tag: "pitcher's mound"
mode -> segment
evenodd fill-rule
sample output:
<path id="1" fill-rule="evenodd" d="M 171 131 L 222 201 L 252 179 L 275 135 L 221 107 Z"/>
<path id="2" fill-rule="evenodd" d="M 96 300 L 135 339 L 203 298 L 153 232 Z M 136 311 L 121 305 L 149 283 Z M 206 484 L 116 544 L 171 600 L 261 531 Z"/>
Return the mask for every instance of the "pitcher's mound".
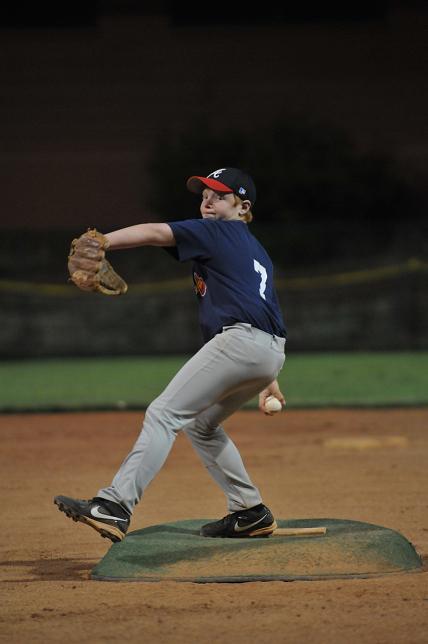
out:
<path id="1" fill-rule="evenodd" d="M 326 528 L 325 534 L 308 534 L 297 536 L 273 536 L 266 538 L 208 538 L 199 536 L 199 528 L 211 519 L 188 520 L 152 526 L 129 534 L 122 542 L 113 545 L 104 557 L 92 571 L 91 578 L 96 580 L 117 581 L 155 581 L 168 580 L 204 583 L 223 582 L 315 580 L 341 578 L 369 577 L 414 570 L 421 568 L 422 562 L 413 545 L 399 533 L 380 526 L 349 520 L 321 519 L 277 520 L 279 528 L 310 528 L 321 526 Z"/>

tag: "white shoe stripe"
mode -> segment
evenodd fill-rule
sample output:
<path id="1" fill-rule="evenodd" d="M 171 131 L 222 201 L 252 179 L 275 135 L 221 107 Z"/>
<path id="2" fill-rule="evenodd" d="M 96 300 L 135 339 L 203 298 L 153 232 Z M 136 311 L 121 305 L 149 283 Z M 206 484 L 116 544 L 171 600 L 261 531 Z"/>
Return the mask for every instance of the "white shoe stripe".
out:
<path id="1" fill-rule="evenodd" d="M 261 522 L 267 517 L 267 512 L 262 518 L 248 525 L 240 527 L 237 520 L 234 526 L 234 531 L 238 533 L 249 529 L 255 526 Z"/>
<path id="2" fill-rule="evenodd" d="M 106 520 L 124 521 L 125 522 L 128 520 L 122 517 L 117 517 L 100 513 L 99 510 L 100 506 L 99 505 L 92 508 L 91 507 L 90 513 L 93 517 Z"/>

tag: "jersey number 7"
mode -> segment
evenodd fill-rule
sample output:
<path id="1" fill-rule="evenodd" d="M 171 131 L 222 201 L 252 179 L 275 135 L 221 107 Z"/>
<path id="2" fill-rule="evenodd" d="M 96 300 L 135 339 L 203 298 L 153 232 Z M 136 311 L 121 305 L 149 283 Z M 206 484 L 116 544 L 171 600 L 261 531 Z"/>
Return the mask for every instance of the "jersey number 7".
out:
<path id="1" fill-rule="evenodd" d="M 264 266 L 259 263 L 255 258 L 254 261 L 254 270 L 261 275 L 261 280 L 259 290 L 260 295 L 265 301 L 266 299 L 265 294 L 267 278 L 267 272 Z"/>

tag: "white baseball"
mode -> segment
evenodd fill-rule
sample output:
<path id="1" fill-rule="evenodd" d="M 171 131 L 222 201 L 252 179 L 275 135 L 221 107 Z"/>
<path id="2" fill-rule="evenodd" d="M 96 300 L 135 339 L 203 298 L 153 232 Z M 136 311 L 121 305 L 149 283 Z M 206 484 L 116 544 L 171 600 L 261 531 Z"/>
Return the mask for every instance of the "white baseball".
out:
<path id="1" fill-rule="evenodd" d="M 266 398 L 265 403 L 265 410 L 270 413 L 274 413 L 278 412 L 282 410 L 282 404 L 275 396 L 271 395 Z"/>

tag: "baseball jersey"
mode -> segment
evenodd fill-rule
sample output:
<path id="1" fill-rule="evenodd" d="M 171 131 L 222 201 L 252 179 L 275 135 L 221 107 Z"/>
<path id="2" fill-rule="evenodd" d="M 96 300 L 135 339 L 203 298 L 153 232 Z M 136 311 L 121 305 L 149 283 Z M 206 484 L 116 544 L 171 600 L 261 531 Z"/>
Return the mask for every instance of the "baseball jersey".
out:
<path id="1" fill-rule="evenodd" d="M 193 260 L 192 274 L 196 293 L 199 300 L 199 318 L 204 342 L 209 340 L 226 326 L 239 322 L 247 323 L 270 334 L 286 337 L 286 331 L 273 282 L 273 268 L 272 263 L 265 249 L 250 232 L 247 224 L 238 220 L 193 219 L 168 223 L 174 234 L 176 246 L 166 249 L 181 262 Z"/>

